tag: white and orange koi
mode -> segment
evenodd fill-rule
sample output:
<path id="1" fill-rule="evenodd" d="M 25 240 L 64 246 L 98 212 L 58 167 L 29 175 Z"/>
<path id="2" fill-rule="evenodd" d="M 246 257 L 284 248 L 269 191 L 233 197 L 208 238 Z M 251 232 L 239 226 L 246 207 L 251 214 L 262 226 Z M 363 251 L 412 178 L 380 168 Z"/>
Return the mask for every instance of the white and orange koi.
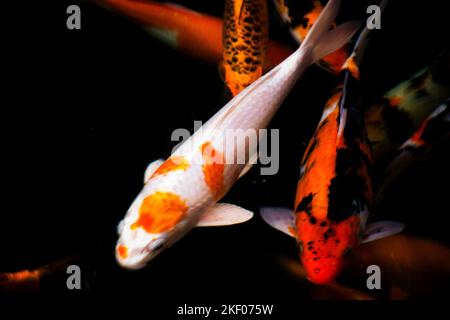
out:
<path id="1" fill-rule="evenodd" d="M 242 91 L 214 115 L 205 125 L 186 141 L 165 161 L 158 160 L 148 166 L 145 177 L 145 185 L 131 206 L 118 228 L 120 234 L 116 248 L 117 263 L 126 268 L 133 269 L 141 268 L 165 248 L 169 247 L 196 226 L 209 226 L 228 225 L 246 221 L 252 217 L 252 213 L 237 206 L 217 203 L 226 193 L 238 178 L 246 172 L 250 165 L 231 163 L 227 160 L 237 152 L 245 151 L 247 160 L 255 158 L 250 152 L 245 139 L 234 141 L 231 148 L 221 149 L 227 130 L 258 130 L 266 128 L 272 118 L 298 79 L 307 67 L 327 54 L 340 47 L 350 39 L 359 26 L 359 22 L 352 21 L 328 31 L 340 7 L 340 0 L 331 0 L 325 8 L 300 48 L 279 65 Z"/>

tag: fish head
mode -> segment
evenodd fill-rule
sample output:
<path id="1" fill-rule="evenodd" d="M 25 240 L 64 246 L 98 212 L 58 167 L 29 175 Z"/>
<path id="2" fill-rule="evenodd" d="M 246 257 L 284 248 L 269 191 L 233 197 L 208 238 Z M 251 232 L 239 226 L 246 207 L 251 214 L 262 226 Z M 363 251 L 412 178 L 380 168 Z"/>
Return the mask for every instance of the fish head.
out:
<path id="1" fill-rule="evenodd" d="M 175 193 L 156 191 L 150 192 L 142 192 L 132 204 L 125 217 L 118 225 L 119 238 L 116 247 L 116 259 L 119 265 L 128 269 L 138 269 L 142 268 L 172 243 L 174 238 L 180 233 L 183 218 L 187 212 L 188 208 L 184 201 Z"/>
<path id="2" fill-rule="evenodd" d="M 166 236 L 164 233 L 156 234 L 147 234 L 141 231 L 133 231 L 131 232 L 125 232 L 120 238 L 116 246 L 116 260 L 121 267 L 134 270 L 140 269 L 146 266 L 148 262 L 158 255 L 159 253 L 163 251 L 166 246 Z"/>
<path id="3" fill-rule="evenodd" d="M 342 221 L 331 221 L 327 219 L 318 219 L 304 214 L 305 216 L 301 215 L 297 224 L 298 236 L 297 234 L 299 254 L 306 273 L 307 278 L 313 283 L 324 285 L 333 283 L 342 270 L 347 256 L 358 244 L 359 240 L 359 217 L 355 215 L 349 217 Z"/>

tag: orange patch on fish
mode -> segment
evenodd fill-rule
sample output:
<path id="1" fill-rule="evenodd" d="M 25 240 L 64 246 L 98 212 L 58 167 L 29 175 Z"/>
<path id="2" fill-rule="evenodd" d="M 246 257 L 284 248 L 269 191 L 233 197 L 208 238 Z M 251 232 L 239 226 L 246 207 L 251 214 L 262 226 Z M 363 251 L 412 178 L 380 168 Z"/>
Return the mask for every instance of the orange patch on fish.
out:
<path id="1" fill-rule="evenodd" d="M 123 245 L 119 245 L 119 247 L 117 249 L 118 255 L 119 253 L 120 258 L 124 259 L 128 257 L 128 249 L 127 247 Z"/>
<path id="2" fill-rule="evenodd" d="M 395 107 L 399 106 L 402 101 L 402 98 L 397 96 L 392 96 L 394 97 L 389 98 L 389 104 L 391 107 Z"/>
<path id="3" fill-rule="evenodd" d="M 424 139 L 423 141 L 423 136 L 424 132 L 427 127 L 429 123 L 429 119 L 426 119 L 414 133 L 410 138 L 409 140 L 411 141 L 418 146 L 424 145 L 425 143 Z"/>
<path id="4" fill-rule="evenodd" d="M 168 159 L 155 171 L 151 177 L 151 178 L 155 177 L 159 175 L 163 175 L 173 171 L 181 170 L 185 170 L 189 168 L 190 165 L 186 159 L 180 156 L 173 156 Z"/>
<path id="5" fill-rule="evenodd" d="M 5 278 L 9 281 L 23 282 L 24 281 L 32 281 L 39 280 L 43 272 L 39 270 L 30 271 L 28 270 L 23 270 L 17 272 L 7 273 L 5 274 Z"/>
<path id="6" fill-rule="evenodd" d="M 342 68 L 345 69 L 349 70 L 349 71 L 353 76 L 355 78 L 359 80 L 360 80 L 360 75 L 359 68 L 355 60 L 355 56 L 353 55 L 347 59 L 344 64 Z"/>
<path id="7" fill-rule="evenodd" d="M 139 210 L 139 217 L 135 223 L 131 225 L 131 229 L 135 229 L 139 227 L 143 228 L 147 233 L 159 233 L 167 231 L 171 229 L 180 221 L 187 211 L 188 207 L 185 202 L 177 194 L 158 191 L 148 196 L 143 200 Z"/>
<path id="8" fill-rule="evenodd" d="M 295 208 L 297 208 L 300 202 L 311 193 L 314 194 L 311 204 L 311 210 L 317 219 L 326 219 L 329 196 L 327 187 L 332 179 L 335 175 L 335 162 L 337 154 L 337 138 L 338 126 L 339 108 L 338 104 L 342 94 L 342 88 L 339 89 L 328 101 L 325 109 L 334 108 L 319 126 L 313 138 L 306 149 L 302 164 L 305 168 L 305 172 L 298 184 L 295 202 Z M 297 216 L 302 212 L 296 212 Z"/>
<path id="9" fill-rule="evenodd" d="M 201 146 L 201 150 L 204 163 L 202 167 L 205 182 L 213 195 L 217 200 L 222 196 L 224 173 L 225 164 L 225 159 L 224 155 L 213 147 L 210 142 L 206 142 Z"/>
<path id="10" fill-rule="evenodd" d="M 292 226 L 288 226 L 288 230 L 289 232 L 292 236 L 296 236 L 297 234 L 296 228 Z"/>

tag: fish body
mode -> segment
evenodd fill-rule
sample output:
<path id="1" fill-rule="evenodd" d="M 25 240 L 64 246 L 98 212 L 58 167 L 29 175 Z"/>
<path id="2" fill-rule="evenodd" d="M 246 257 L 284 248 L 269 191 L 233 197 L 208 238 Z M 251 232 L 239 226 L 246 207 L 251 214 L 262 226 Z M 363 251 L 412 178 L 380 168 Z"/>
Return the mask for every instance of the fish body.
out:
<path id="1" fill-rule="evenodd" d="M 339 0 L 332 0 L 323 12 L 323 16 L 302 46 L 282 63 L 260 78 L 231 100 L 176 150 L 169 159 L 161 163 L 151 164 L 146 173 L 145 185 L 131 206 L 118 228 L 120 236 L 116 248 L 116 259 L 121 266 L 132 269 L 137 269 L 142 267 L 164 249 L 170 246 L 196 225 L 217 225 L 231 224 L 248 220 L 252 214 L 245 210 L 236 206 L 215 204 L 228 191 L 246 166 L 234 161 L 235 152 L 245 150 L 246 159 L 253 158 L 245 139 L 226 141 L 227 132 L 239 130 L 245 132 L 249 130 L 253 131 L 265 128 L 297 80 L 306 68 L 324 55 L 337 48 L 347 41 L 360 25 L 350 21 L 329 33 L 328 29 L 339 8 Z"/>
<path id="2" fill-rule="evenodd" d="M 342 84 L 336 87 L 331 97 L 327 103 L 317 129 L 306 150 L 301 165 L 301 171 L 296 193 L 295 206 L 295 232 L 300 250 L 300 256 L 308 277 L 311 281 L 321 284 L 332 283 L 343 267 L 343 258 L 347 252 L 359 244 L 364 231 L 372 199 L 372 187 L 370 174 L 371 168 L 371 150 L 362 118 L 361 112 L 352 96 L 357 86 L 358 79 L 354 78 L 348 67 L 344 67 L 342 74 Z"/>
<path id="3" fill-rule="evenodd" d="M 397 232 L 404 227 L 400 224 L 378 224 L 376 228 L 369 228 L 371 232 L 366 234 L 366 225 L 373 196 L 371 175 L 372 159 L 371 149 L 364 124 L 359 94 L 359 60 L 368 29 L 364 29 L 359 38 L 352 53 L 342 67 L 339 84 L 333 91 L 330 98 L 327 102 L 315 133 L 309 143 L 301 162 L 300 175 L 296 193 L 294 211 L 269 208 L 262 209 L 263 219 L 271 225 L 296 239 L 300 257 L 308 279 L 317 284 L 331 284 L 342 270 L 346 254 L 356 247 L 363 241 L 368 241 Z"/>

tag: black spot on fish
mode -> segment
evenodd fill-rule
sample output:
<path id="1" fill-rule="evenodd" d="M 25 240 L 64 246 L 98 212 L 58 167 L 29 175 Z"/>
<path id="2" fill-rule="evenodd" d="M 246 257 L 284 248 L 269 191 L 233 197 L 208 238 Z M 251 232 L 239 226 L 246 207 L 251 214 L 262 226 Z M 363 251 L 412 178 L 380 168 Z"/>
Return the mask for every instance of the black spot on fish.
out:
<path id="1" fill-rule="evenodd" d="M 309 222 L 313 225 L 317 223 L 317 219 L 315 217 L 311 216 Z"/>
<path id="2" fill-rule="evenodd" d="M 327 222 L 326 221 L 322 221 L 320 224 L 321 227 L 326 227 L 327 226 Z"/>
<path id="3" fill-rule="evenodd" d="M 300 212 L 304 211 L 309 215 L 311 215 L 311 205 L 313 197 L 313 195 L 311 192 L 310 194 L 306 196 L 301 200 L 296 209 L 295 212 Z"/>
<path id="4" fill-rule="evenodd" d="M 311 245 L 315 242 L 313 241 L 309 241 L 308 240 L 307 245 Z"/>
<path id="5" fill-rule="evenodd" d="M 331 237 L 335 235 L 335 233 L 334 229 L 330 227 L 331 228 L 328 228 L 326 232 L 323 234 L 323 238 L 326 240 L 327 240 Z"/>
<path id="6" fill-rule="evenodd" d="M 361 159 L 359 156 L 347 149 L 338 149 L 336 161 L 336 176 L 330 181 L 329 192 L 329 202 L 327 218 L 334 221 L 342 221 L 354 214 L 361 212 L 368 201 L 365 197 L 365 193 L 367 189 L 367 182 L 364 176 L 359 175 L 358 170 L 362 164 Z"/>
<path id="7" fill-rule="evenodd" d="M 306 29 L 307 28 L 309 23 L 309 19 L 307 18 L 306 18 L 302 20 L 301 23 L 302 28 Z"/>

